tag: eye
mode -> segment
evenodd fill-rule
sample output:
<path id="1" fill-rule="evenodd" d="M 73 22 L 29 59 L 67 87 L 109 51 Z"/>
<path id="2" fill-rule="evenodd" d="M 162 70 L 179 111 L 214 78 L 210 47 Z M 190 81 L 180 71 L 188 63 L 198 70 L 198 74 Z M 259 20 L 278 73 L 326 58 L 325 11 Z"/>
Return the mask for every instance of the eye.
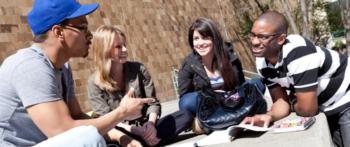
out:
<path id="1" fill-rule="evenodd" d="M 259 34 L 258 37 L 260 39 L 265 40 L 269 39 L 270 36 Z"/>
<path id="2" fill-rule="evenodd" d="M 212 38 L 213 37 L 207 36 L 202 38 L 205 40 L 211 40 Z"/>
<path id="3" fill-rule="evenodd" d="M 80 30 L 80 31 L 84 31 L 88 30 L 88 27 L 86 26 L 73 26 L 76 28 Z"/>
<path id="4" fill-rule="evenodd" d="M 265 40 L 269 38 L 268 36 L 261 36 L 261 39 Z"/>
<path id="5" fill-rule="evenodd" d="M 257 37 L 256 36 L 256 34 L 255 34 L 251 32 L 250 32 L 248 36 L 251 38 Z"/>

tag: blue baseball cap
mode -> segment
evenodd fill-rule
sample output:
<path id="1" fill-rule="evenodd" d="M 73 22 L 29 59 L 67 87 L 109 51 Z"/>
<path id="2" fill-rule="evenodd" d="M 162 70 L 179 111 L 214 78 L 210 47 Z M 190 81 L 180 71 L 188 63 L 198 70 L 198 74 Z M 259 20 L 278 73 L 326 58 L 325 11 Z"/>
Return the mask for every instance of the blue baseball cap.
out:
<path id="1" fill-rule="evenodd" d="M 27 20 L 30 27 L 35 36 L 43 33 L 50 29 L 52 26 L 58 24 L 67 19 L 71 19 L 90 14 L 91 13 L 95 11 L 99 6 L 99 4 L 97 3 L 82 5 L 75 0 L 35 0 L 32 10 L 28 13 Z"/>

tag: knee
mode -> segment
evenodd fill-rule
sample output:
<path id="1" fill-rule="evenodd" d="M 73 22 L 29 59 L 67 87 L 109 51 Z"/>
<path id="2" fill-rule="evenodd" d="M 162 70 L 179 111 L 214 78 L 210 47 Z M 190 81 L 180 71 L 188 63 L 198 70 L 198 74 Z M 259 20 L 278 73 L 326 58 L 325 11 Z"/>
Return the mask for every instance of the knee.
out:
<path id="1" fill-rule="evenodd" d="M 185 98 L 181 98 L 179 102 L 179 106 L 180 110 L 190 110 L 191 106 L 192 108 L 193 102 L 192 104 L 190 100 Z"/>
<path id="2" fill-rule="evenodd" d="M 66 145 L 73 146 L 89 146 L 93 147 L 97 146 L 101 147 L 105 147 L 106 145 L 104 138 L 100 135 L 97 129 L 93 126 L 80 126 L 71 129 L 67 131 L 48 139 L 36 145 L 35 147 L 47 147 L 45 146 L 55 147 L 68 146 Z M 80 138 L 78 139 L 75 138 Z"/>
<path id="3" fill-rule="evenodd" d="M 185 110 L 189 111 L 194 114 L 196 110 L 197 104 L 197 92 L 193 92 L 185 94 L 184 95 L 180 97 L 179 106 L 180 110 Z"/>
<path id="4" fill-rule="evenodd" d="M 106 144 L 104 139 L 98 131 L 96 127 L 92 126 L 83 126 L 78 128 L 80 130 L 80 134 L 82 134 L 83 138 L 79 139 L 78 144 L 84 146 L 105 146 L 105 144 Z"/>

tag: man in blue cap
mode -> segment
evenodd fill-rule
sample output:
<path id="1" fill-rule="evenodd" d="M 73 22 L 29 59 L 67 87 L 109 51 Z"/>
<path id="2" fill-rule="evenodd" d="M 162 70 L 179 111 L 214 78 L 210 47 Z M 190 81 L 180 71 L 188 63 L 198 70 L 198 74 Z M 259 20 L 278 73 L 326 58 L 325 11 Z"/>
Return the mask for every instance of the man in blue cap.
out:
<path id="1" fill-rule="evenodd" d="M 5 59 L 0 69 L 0 146 L 71 146 L 106 146 L 101 134 L 114 139 L 108 132 L 113 130 L 114 126 L 125 119 L 131 119 L 140 116 L 140 111 L 145 103 L 150 103 L 153 99 L 145 99 L 131 98 L 134 91 L 130 91 L 123 99 L 118 108 L 102 117 L 95 119 L 90 119 L 82 111 L 74 94 L 74 83 L 71 70 L 66 62 L 72 57 L 84 57 L 88 55 L 88 51 L 92 36 L 91 32 L 88 29 L 88 23 L 85 16 L 96 10 L 100 6 L 97 4 L 81 5 L 75 0 L 35 0 L 33 8 L 29 13 L 27 19 L 34 35 L 34 43 L 30 48 L 21 49 L 15 54 Z"/>

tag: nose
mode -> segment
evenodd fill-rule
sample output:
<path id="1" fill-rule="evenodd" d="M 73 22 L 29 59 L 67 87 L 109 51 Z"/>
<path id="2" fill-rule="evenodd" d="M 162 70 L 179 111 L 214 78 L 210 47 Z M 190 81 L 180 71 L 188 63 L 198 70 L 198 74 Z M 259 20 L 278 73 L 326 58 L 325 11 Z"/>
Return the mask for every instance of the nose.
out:
<path id="1" fill-rule="evenodd" d="M 199 43 L 202 44 L 204 43 L 204 39 L 200 38 L 202 39 L 199 39 Z"/>
<path id="2" fill-rule="evenodd" d="M 125 52 L 128 50 L 123 44 L 122 51 Z"/>
<path id="3" fill-rule="evenodd" d="M 93 36 L 90 30 L 87 30 L 86 35 L 87 40 L 92 40 Z"/>
<path id="4" fill-rule="evenodd" d="M 204 44 L 204 40 L 202 39 L 198 39 L 196 42 L 197 47 L 198 46 L 202 46 Z"/>
<path id="5" fill-rule="evenodd" d="M 260 40 L 255 36 L 251 37 L 250 40 L 252 45 L 256 45 L 260 44 Z"/>

